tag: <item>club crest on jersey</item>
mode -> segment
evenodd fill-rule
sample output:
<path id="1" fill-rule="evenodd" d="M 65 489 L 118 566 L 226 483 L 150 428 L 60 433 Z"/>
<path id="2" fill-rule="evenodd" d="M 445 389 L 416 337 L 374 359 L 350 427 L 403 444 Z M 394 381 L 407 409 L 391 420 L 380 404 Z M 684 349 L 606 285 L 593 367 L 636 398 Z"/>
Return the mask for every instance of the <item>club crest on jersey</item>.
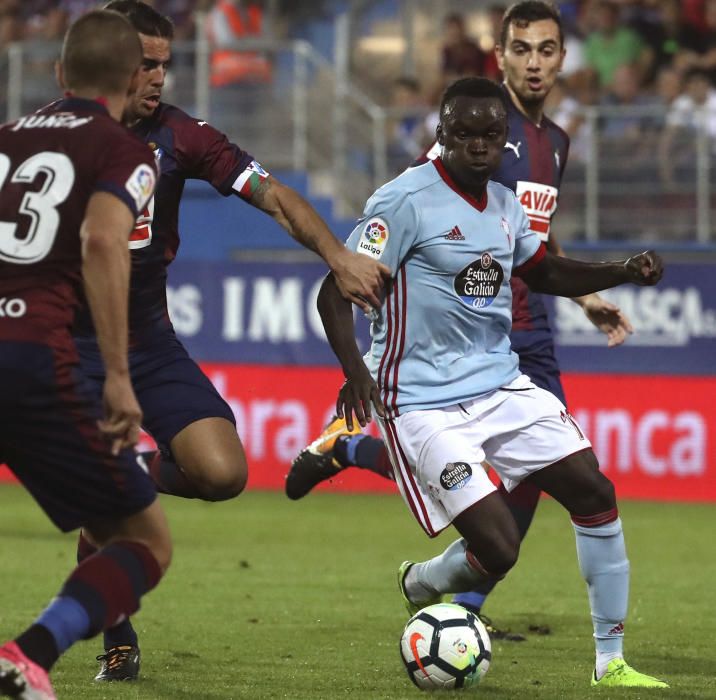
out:
<path id="1" fill-rule="evenodd" d="M 141 211 L 153 194 L 156 182 L 155 173 L 149 165 L 145 164 L 140 164 L 134 170 L 125 184 L 125 188 L 133 199 L 136 206 L 137 211 Z"/>
<path id="2" fill-rule="evenodd" d="M 357 252 L 367 255 L 376 259 L 381 257 L 387 244 L 389 236 L 389 231 L 387 223 L 382 218 L 372 218 L 365 223 L 357 248 Z"/>
<path id="3" fill-rule="evenodd" d="M 454 289 L 463 302 L 469 306 L 477 308 L 483 308 L 491 305 L 498 295 L 504 280 L 504 272 L 500 264 L 492 256 L 489 252 L 484 252 L 479 259 L 472 262 L 456 275 L 454 281 Z"/>
<path id="4" fill-rule="evenodd" d="M 453 463 L 447 463 L 445 468 L 440 475 L 440 481 L 441 485 L 445 490 L 454 491 L 462 489 L 470 480 L 472 476 L 472 467 L 466 462 L 455 462 Z"/>

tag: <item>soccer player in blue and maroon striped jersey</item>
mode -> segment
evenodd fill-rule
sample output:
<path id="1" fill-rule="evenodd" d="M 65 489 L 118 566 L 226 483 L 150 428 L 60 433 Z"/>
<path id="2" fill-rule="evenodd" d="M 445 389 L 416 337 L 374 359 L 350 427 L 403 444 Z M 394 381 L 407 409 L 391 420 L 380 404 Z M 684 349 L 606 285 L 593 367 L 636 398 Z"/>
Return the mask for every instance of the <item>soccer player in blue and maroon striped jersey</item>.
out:
<path id="1" fill-rule="evenodd" d="M 144 417 L 143 426 L 157 442 L 159 450 L 144 455 L 157 488 L 164 493 L 210 501 L 226 500 L 240 494 L 247 481 L 248 465 L 232 411 L 178 340 L 168 316 L 166 292 L 167 270 L 179 248 L 178 214 L 186 179 L 207 180 L 222 196 L 234 195 L 271 216 L 303 245 L 319 254 L 334 271 L 347 298 L 363 306 L 378 305 L 381 288 L 387 269 L 376 261 L 346 250 L 307 201 L 273 177 L 249 154 L 203 120 L 193 118 L 180 109 L 160 101 L 171 56 L 173 22 L 140 0 L 113 0 L 105 6 L 126 16 L 139 34 L 144 54 L 136 93 L 124 116 L 125 124 L 153 150 L 161 171 L 154 198 L 145 206 L 129 240 L 132 262 L 129 315 L 131 379 Z M 105 634 L 105 651 L 97 680 L 123 680 L 137 678 L 140 660 L 137 637 L 128 619 Z M 91 321 L 85 314 L 76 324 L 75 337 L 84 371 L 99 387 L 105 375 Z M 81 536 L 77 553 L 80 560 L 93 552 L 92 543 Z M 240 211 L 237 215 L 237 230 L 241 227 Z"/>
<path id="2" fill-rule="evenodd" d="M 131 386 L 128 362 L 127 302 L 130 262 L 126 242 L 137 216 L 152 196 L 157 178 L 153 152 L 119 123 L 141 59 L 141 47 L 133 27 L 118 13 L 97 10 L 82 17 L 68 30 L 58 75 L 69 96 L 44 109 L 0 128 L 0 455 L 57 527 L 65 532 L 82 527 L 97 547 L 77 566 L 53 601 L 26 631 L 0 648 L 0 695 L 37 700 L 55 699 L 48 673 L 59 656 L 75 642 L 93 636 L 138 609 L 140 597 L 157 585 L 172 556 L 168 527 L 146 467 L 133 449 L 139 437 L 141 410 Z M 106 374 L 99 392 L 82 370 L 72 332 L 73 316 L 85 299 L 89 305 Z"/>

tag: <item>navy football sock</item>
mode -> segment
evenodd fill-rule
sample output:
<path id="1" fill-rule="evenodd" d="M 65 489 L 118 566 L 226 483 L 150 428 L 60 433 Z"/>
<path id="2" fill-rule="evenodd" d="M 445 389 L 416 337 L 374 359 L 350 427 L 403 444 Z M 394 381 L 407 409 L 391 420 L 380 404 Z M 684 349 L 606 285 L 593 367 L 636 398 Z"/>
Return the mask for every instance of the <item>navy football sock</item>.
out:
<path id="1" fill-rule="evenodd" d="M 147 465 L 150 474 L 159 492 L 185 498 L 202 498 L 201 494 L 188 478 L 185 473 L 172 458 L 161 451 L 157 450 L 140 453 Z"/>
<path id="2" fill-rule="evenodd" d="M 138 646 L 138 638 L 129 618 L 129 616 L 118 624 L 104 631 L 104 649 L 108 650 L 116 646 Z M 78 563 L 97 552 L 97 548 L 92 545 L 81 532 L 78 540 L 77 559 Z"/>
<path id="3" fill-rule="evenodd" d="M 69 577 L 58 595 L 43 612 L 32 627 L 17 639 L 18 644 L 29 658 L 48 670 L 61 653 L 81 639 L 91 638 L 114 623 L 138 611 L 140 597 L 156 586 L 161 577 L 161 570 L 151 551 L 143 544 L 130 541 L 113 542 L 82 561 Z M 45 635 L 33 627 L 43 627 L 50 635 Z"/>
<path id="4" fill-rule="evenodd" d="M 369 470 L 390 480 L 394 480 L 392 468 L 387 450 L 383 441 L 368 435 L 359 434 L 351 436 L 341 436 L 336 441 L 334 449 L 334 457 L 342 467 L 355 466 Z"/>

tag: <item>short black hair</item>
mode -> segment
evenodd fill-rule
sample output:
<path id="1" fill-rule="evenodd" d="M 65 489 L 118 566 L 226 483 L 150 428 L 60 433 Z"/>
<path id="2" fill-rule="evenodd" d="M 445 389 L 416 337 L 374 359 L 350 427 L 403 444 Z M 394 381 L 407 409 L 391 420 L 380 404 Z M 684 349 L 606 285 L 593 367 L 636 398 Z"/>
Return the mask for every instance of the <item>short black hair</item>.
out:
<path id="1" fill-rule="evenodd" d="M 564 46 L 564 36 L 561 15 L 558 8 L 551 2 L 544 0 L 523 0 L 510 6 L 506 11 L 503 17 L 500 33 L 500 44 L 504 48 L 507 41 L 508 30 L 511 24 L 523 28 L 536 21 L 551 20 L 557 24 L 559 31 L 560 46 Z"/>
<path id="2" fill-rule="evenodd" d="M 112 10 L 124 15 L 139 33 L 149 36 L 172 40 L 174 36 L 174 24 L 170 18 L 158 12 L 151 6 L 139 0 L 112 0 L 104 5 L 104 9 Z"/>
<path id="3" fill-rule="evenodd" d="M 493 81 L 482 77 L 466 77 L 453 82 L 443 93 L 440 105 L 440 117 L 442 118 L 446 105 L 457 97 L 490 98 L 497 99 L 503 106 L 506 112 L 508 108 L 508 102 L 504 89 L 499 85 Z"/>

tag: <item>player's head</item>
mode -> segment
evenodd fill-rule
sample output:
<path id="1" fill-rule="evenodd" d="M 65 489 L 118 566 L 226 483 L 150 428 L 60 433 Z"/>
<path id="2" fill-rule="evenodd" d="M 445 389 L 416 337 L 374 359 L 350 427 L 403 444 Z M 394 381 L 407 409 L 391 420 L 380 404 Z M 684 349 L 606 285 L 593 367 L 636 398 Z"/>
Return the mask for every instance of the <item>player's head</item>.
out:
<path id="1" fill-rule="evenodd" d="M 451 84 L 443 94 L 440 107 L 440 121 L 437 128 L 437 139 L 442 147 L 442 160 L 449 173 L 457 183 L 468 191 L 482 188 L 499 166 L 507 136 L 507 100 L 504 92 L 499 85 L 485 78 L 470 77 L 461 79 Z"/>
<path id="2" fill-rule="evenodd" d="M 139 0 L 113 0 L 105 5 L 105 9 L 111 9 L 124 15 L 139 34 L 143 52 L 143 60 L 138 76 L 138 83 L 136 92 L 128 107 L 124 120 L 132 122 L 152 115 L 158 107 L 171 55 L 171 44 L 174 34 L 174 27 L 171 19 L 161 14 L 149 5 Z"/>
<path id="3" fill-rule="evenodd" d="M 80 95 L 109 96 L 127 95 L 142 58 L 142 51 L 139 39 L 131 24 L 121 15 L 113 11 L 95 10 L 84 15 L 71 25 L 65 36 L 58 68 L 58 78 L 63 88 Z"/>
<path id="4" fill-rule="evenodd" d="M 563 30 L 559 11 L 552 3 L 539 0 L 524 0 L 510 6 L 504 15 L 496 52 L 499 66 L 503 73 L 505 82 L 513 96 L 525 106 L 537 104 L 541 105 L 554 84 L 563 62 L 565 53 Z"/>

